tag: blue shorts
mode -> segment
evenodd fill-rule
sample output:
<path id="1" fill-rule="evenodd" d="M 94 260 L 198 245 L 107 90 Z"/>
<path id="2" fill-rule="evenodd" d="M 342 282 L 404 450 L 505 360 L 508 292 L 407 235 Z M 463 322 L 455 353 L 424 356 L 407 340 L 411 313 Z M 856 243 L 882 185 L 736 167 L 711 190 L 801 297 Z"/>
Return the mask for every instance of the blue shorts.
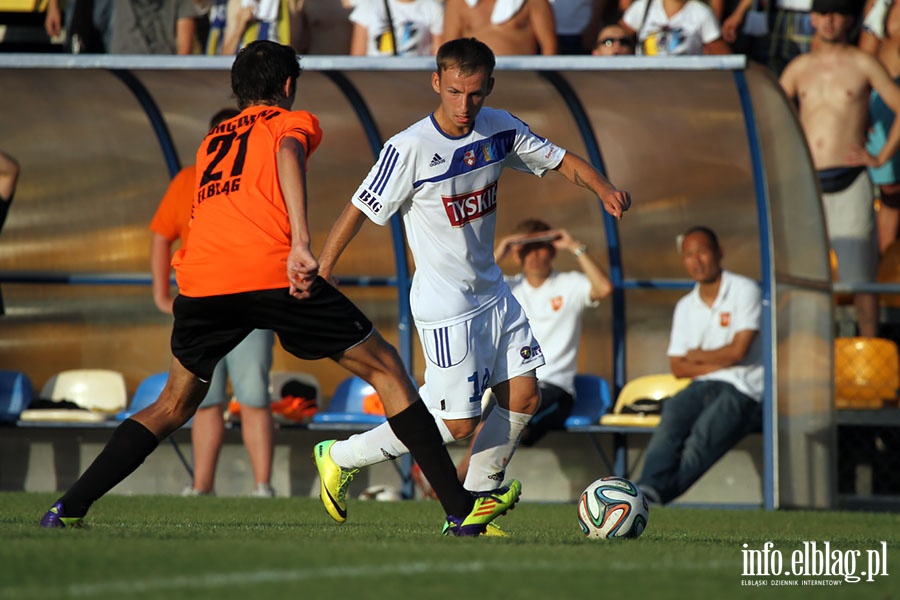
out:
<path id="1" fill-rule="evenodd" d="M 871 155 L 876 156 L 883 147 L 894 121 L 894 113 L 883 101 L 878 93 L 873 90 L 869 102 L 869 110 L 872 123 L 865 148 Z M 882 166 L 868 169 L 874 185 L 888 185 L 900 182 L 900 153 L 897 153 Z M 894 81 L 900 83 L 900 77 Z"/>

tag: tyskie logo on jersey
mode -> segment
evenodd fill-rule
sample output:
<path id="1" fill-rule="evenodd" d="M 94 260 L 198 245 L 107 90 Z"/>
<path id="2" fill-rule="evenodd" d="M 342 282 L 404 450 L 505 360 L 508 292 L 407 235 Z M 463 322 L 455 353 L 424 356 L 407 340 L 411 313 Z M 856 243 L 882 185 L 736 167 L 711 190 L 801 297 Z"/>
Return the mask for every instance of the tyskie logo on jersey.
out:
<path id="1" fill-rule="evenodd" d="M 496 211 L 497 189 L 497 183 L 493 182 L 485 188 L 472 192 L 448 197 L 442 195 L 442 200 L 449 220 L 452 227 L 461 227 L 486 215 Z"/>

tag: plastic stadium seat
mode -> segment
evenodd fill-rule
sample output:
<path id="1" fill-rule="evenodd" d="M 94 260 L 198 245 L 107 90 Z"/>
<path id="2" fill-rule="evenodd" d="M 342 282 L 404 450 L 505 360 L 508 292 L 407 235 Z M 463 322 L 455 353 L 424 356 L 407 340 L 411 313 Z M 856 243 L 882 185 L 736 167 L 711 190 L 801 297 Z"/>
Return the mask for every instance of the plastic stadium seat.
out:
<path id="1" fill-rule="evenodd" d="M 16 423 L 22 411 L 28 408 L 33 396 L 33 386 L 28 376 L 21 372 L 5 370 L 0 370 L 0 423 Z"/>
<path id="2" fill-rule="evenodd" d="M 577 374 L 575 380 L 576 396 L 572 411 L 565 423 L 565 428 L 579 427 L 598 424 L 602 415 L 609 411 L 612 404 L 609 386 L 606 380 L 599 376 L 587 374 Z"/>
<path id="3" fill-rule="evenodd" d="M 387 420 L 384 415 L 367 413 L 364 409 L 364 403 L 366 398 L 377 394 L 372 386 L 360 378 L 354 376 L 343 381 L 338 385 L 326 409 L 320 411 L 312 418 L 311 425 L 347 425 L 369 427 L 383 423 Z"/>
<path id="4" fill-rule="evenodd" d="M 155 402 L 159 397 L 167 381 L 168 376 L 168 372 L 161 372 L 149 376 L 140 382 L 130 403 L 126 409 L 119 412 L 115 417 L 120 420 L 125 420 Z"/>
<path id="5" fill-rule="evenodd" d="M 67 400 L 76 404 L 84 409 L 96 412 L 112 414 L 124 409 L 127 404 L 127 391 L 124 376 L 118 371 L 103 369 L 75 369 L 60 372 L 53 376 L 43 387 L 39 397 L 52 400 Z"/>
<path id="6" fill-rule="evenodd" d="M 659 414 L 628 414 L 623 412 L 625 408 L 641 400 L 654 400 L 659 401 L 672 396 L 692 382 L 690 378 L 678 378 L 670 374 L 657 374 L 639 377 L 627 383 L 619 393 L 613 413 L 602 417 L 600 421 L 602 425 L 646 427 L 654 427 L 658 425 L 660 418 Z"/>
<path id="7" fill-rule="evenodd" d="M 881 408 L 886 400 L 896 399 L 900 385 L 900 359 L 897 346 L 893 341 L 880 338 L 840 337 L 835 339 L 835 408 Z"/>
<path id="8" fill-rule="evenodd" d="M 127 391 L 124 377 L 120 372 L 103 369 L 75 369 L 60 372 L 50 378 L 40 392 L 40 399 L 59 402 L 66 401 L 74 403 L 78 408 L 42 409 L 31 409 L 23 411 L 20 417 L 20 421 L 96 422 L 103 421 L 125 408 L 127 404 Z"/>

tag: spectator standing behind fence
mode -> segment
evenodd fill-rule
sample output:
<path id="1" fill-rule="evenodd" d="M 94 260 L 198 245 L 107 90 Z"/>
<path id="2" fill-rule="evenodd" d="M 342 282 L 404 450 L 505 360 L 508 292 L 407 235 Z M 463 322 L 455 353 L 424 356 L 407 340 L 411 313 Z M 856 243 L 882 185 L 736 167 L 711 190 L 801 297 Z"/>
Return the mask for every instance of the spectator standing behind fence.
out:
<path id="1" fill-rule="evenodd" d="M 11 206 L 17 185 L 20 172 L 20 164 L 9 154 L 0 149 L 0 234 L 1 234 L 7 218 L 9 210 Z M 0 294 L 0 315 L 4 314 L 4 306 L 2 298 L 2 294 Z"/>
<path id="2" fill-rule="evenodd" d="M 699 0 L 636 0 L 627 8 L 619 24 L 636 37 L 638 54 L 663 56 L 669 55 L 730 54 L 730 48 L 723 40 L 718 20 L 709 6 Z"/>
<path id="3" fill-rule="evenodd" d="M 109 52 L 113 54 L 170 54 L 187 55 L 193 52 L 198 9 L 192 0 L 120 0 L 115 3 Z"/>
<path id="4" fill-rule="evenodd" d="M 442 3 L 438 0 L 357 0 L 356 5 L 349 17 L 353 25 L 353 29 L 350 54 L 356 56 L 433 56 L 442 42 L 444 11 Z"/>
<path id="5" fill-rule="evenodd" d="M 543 353 L 545 364 L 536 370 L 540 395 L 540 405 L 521 435 L 520 444 L 527 447 L 534 445 L 549 431 L 563 429 L 575 401 L 575 377 L 578 370 L 578 351 L 581 339 L 583 318 L 587 309 L 597 307 L 600 300 L 608 296 L 613 288 L 607 276 L 591 257 L 585 244 L 578 241 L 565 229 L 554 229 L 539 219 L 528 219 L 517 225 L 514 234 L 503 238 L 493 252 L 498 263 L 511 254 L 522 272 L 506 278 L 512 293 L 522 306 Z M 553 263 L 558 251 L 570 252 L 581 270 L 560 272 L 554 269 Z M 460 479 L 465 481 L 469 459 L 468 455 L 456 466 Z M 481 428 L 480 423 L 473 437 L 473 442 Z M 481 416 L 483 421 L 489 410 Z"/>
<path id="6" fill-rule="evenodd" d="M 597 56 L 635 55 L 635 37 L 624 28 L 617 24 L 611 24 L 602 28 L 597 37 L 592 54 Z"/>
<path id="7" fill-rule="evenodd" d="M 872 90 L 877 91 L 888 107 L 896 113 L 900 108 L 900 90 L 878 60 L 848 42 L 848 34 L 860 6 L 853 0 L 814 0 L 811 17 L 815 35 L 811 51 L 794 59 L 784 70 L 780 82 L 787 96 L 797 104 L 800 123 L 804 131 L 821 186 L 827 233 L 837 258 L 838 278 L 843 283 L 866 283 L 875 281 L 878 256 L 874 209 L 874 190 L 866 167 L 882 166 L 900 148 L 900 120 L 895 120 L 878 155 L 873 157 L 864 149 L 869 123 L 869 100 Z M 876 336 L 878 327 L 877 297 L 873 294 L 855 294 L 854 299 L 859 336 Z"/>
<path id="8" fill-rule="evenodd" d="M 548 0 L 445 0 L 444 39 L 449 40 L 465 37 L 474 37 L 488 45 L 495 55 L 557 55 L 557 39 L 553 12 Z"/>
<path id="9" fill-rule="evenodd" d="M 866 6 L 865 16 L 858 46 L 879 60 L 895 83 L 900 83 L 900 3 L 889 0 L 869 0 Z M 874 184 L 878 186 L 880 203 L 877 215 L 877 226 L 879 251 L 882 255 L 890 244 L 897 240 L 900 227 L 900 153 L 896 153 L 880 167 L 870 167 L 869 172 Z M 885 103 L 876 90 L 872 90 L 869 102 L 871 125 L 868 134 L 866 149 L 873 156 L 878 155 L 886 140 L 894 121 L 894 113 Z"/>
<path id="10" fill-rule="evenodd" d="M 754 280 L 722 269 L 723 251 L 714 232 L 706 227 L 693 227 L 679 237 L 679 249 L 684 267 L 695 283 L 693 290 L 678 301 L 674 311 L 668 351 L 671 371 L 676 377 L 693 379 L 689 386 L 663 402 L 661 420 L 650 439 L 638 484 L 650 501 L 668 503 L 685 492 L 722 456 L 749 433 L 761 428 L 763 385 L 762 349 L 759 334 L 762 304 L 760 288 Z"/>
<path id="11" fill-rule="evenodd" d="M 554 15 L 555 29 L 557 36 L 557 54 L 574 55 L 590 54 L 594 46 L 606 4 L 606 0 L 549 0 Z"/>
<path id="12" fill-rule="evenodd" d="M 228 401 L 226 380 L 230 377 L 234 395 L 241 406 L 241 434 L 250 459 L 255 485 L 252 496 L 271 497 L 275 494 L 270 482 L 273 450 L 274 423 L 270 407 L 269 383 L 274 335 L 270 330 L 257 329 L 252 332 L 217 364 L 207 393 L 194 416 L 191 434 L 193 457 L 193 482 L 182 493 L 191 496 L 213 494 L 217 462 L 224 439 L 225 424 L 223 415 Z M 190 230 L 189 223 L 197 183 L 195 166 L 191 165 L 181 170 L 172 180 L 150 224 L 152 234 L 151 257 L 152 288 L 155 305 L 164 313 L 173 314 L 173 299 L 170 293 L 170 275 L 173 244 L 179 240 L 182 247 L 186 246 Z M 238 109 L 228 108 L 217 112 L 211 119 L 210 130 L 239 114 Z"/>
<path id="13" fill-rule="evenodd" d="M 110 45 L 112 33 L 112 22 L 115 0 L 71 0 L 65 3 L 65 12 L 61 10 L 59 0 L 48 0 L 45 16 L 45 30 L 52 39 L 65 30 L 65 50 L 74 54 L 87 53 L 105 53 Z"/>
<path id="14" fill-rule="evenodd" d="M 236 53 L 241 47 L 255 40 L 266 40 L 287 44 L 291 41 L 293 22 L 295 16 L 294 3 L 281 0 L 214 0 L 210 8 L 208 16 L 209 32 L 205 49 L 205 54 L 216 55 L 228 55 Z"/>

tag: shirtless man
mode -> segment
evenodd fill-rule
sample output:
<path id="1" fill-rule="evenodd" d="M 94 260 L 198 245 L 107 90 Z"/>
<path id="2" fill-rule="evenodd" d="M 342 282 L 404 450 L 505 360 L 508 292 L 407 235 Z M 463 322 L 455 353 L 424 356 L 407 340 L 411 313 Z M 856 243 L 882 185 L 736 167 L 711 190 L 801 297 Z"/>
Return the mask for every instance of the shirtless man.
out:
<path id="1" fill-rule="evenodd" d="M 896 82 L 900 81 L 900 3 L 889 0 L 869 0 L 866 5 L 864 21 L 858 47 L 877 58 Z M 883 254 L 889 245 L 897 239 L 900 232 L 900 156 L 895 155 L 880 167 L 869 169 L 873 183 L 879 187 L 880 206 L 877 216 L 879 250 Z M 869 107 L 872 125 L 868 138 L 867 148 L 868 152 L 878 152 L 883 144 L 894 120 L 894 115 L 876 91 L 870 96 Z"/>
<path id="2" fill-rule="evenodd" d="M 444 39 L 450 40 L 462 37 L 475 37 L 489 46 L 495 55 L 533 55 L 539 53 L 543 55 L 557 55 L 557 41 L 553 12 L 548 0 L 445 0 Z"/>
<path id="3" fill-rule="evenodd" d="M 874 220 L 873 187 L 866 168 L 883 165 L 900 146 L 900 120 L 895 121 L 887 135 L 887 141 L 875 157 L 864 149 L 868 124 L 868 100 L 872 90 L 877 91 L 893 112 L 900 111 L 900 89 L 891 79 L 884 67 L 873 57 L 847 42 L 858 6 L 853 0 L 814 0 L 811 18 L 815 32 L 812 50 L 792 60 L 781 75 L 780 82 L 788 97 L 798 103 L 799 116 L 823 191 L 822 197 L 829 237 L 838 259 L 838 279 L 846 283 L 874 282 L 878 260 Z M 871 294 L 857 294 L 854 299 L 857 312 L 858 333 L 862 336 L 876 336 L 878 323 L 877 298 Z"/>

